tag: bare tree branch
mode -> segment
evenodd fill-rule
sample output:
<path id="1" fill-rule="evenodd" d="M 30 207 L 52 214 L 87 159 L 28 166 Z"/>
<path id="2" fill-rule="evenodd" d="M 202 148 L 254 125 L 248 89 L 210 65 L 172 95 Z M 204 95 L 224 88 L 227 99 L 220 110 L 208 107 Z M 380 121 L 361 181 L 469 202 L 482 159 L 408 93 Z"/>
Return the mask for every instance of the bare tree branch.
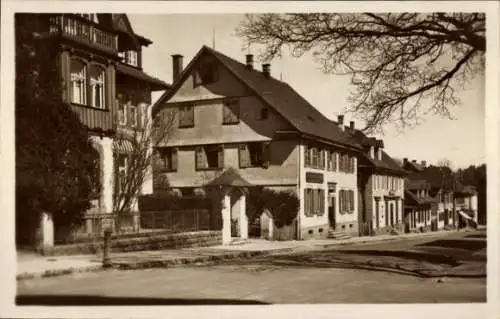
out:
<path id="1" fill-rule="evenodd" d="M 269 60 L 281 54 L 283 47 L 288 48 L 295 58 L 310 52 L 326 73 L 349 74 L 354 88 L 349 98 L 350 105 L 345 111 L 356 113 L 366 120 L 365 130 L 369 133 L 381 129 L 384 124 L 397 121 L 404 126 L 417 123 L 421 114 L 432 112 L 442 116 L 451 117 L 451 107 L 459 102 L 455 88 L 465 83 L 484 69 L 484 55 L 486 46 L 484 13 L 355 13 L 351 14 L 327 13 L 303 13 L 299 14 L 270 14 L 248 15 L 237 29 L 237 34 L 251 44 L 263 45 L 262 59 Z"/>

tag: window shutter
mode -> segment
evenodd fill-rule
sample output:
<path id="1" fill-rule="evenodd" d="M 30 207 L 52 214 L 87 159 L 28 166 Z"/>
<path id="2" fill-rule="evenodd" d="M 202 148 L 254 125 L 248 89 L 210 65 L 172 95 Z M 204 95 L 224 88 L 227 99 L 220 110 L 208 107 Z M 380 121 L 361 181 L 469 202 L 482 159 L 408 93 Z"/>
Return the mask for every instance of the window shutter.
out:
<path id="1" fill-rule="evenodd" d="M 228 101 L 226 100 L 224 100 L 223 105 L 223 123 L 229 123 L 230 121 L 230 110 L 228 105 Z"/>
<path id="2" fill-rule="evenodd" d="M 324 169 L 325 167 L 325 150 L 321 149 L 319 149 L 319 154 L 320 154 L 319 158 L 320 158 L 319 168 Z"/>
<path id="3" fill-rule="evenodd" d="M 349 191 L 350 199 L 349 197 L 350 207 L 350 211 L 353 212 L 354 210 L 354 191 L 352 190 Z"/>
<path id="4" fill-rule="evenodd" d="M 320 215 L 321 217 L 324 213 L 324 203 L 325 199 L 324 195 L 325 193 L 323 189 L 321 189 L 319 190 L 320 210 Z"/>
<path id="5" fill-rule="evenodd" d="M 223 167 L 224 169 L 224 145 L 220 145 L 218 153 L 218 168 L 222 169 Z"/>
<path id="6" fill-rule="evenodd" d="M 249 157 L 247 144 L 240 144 L 239 147 L 239 164 L 240 168 L 245 168 L 249 166 Z"/>
<path id="7" fill-rule="evenodd" d="M 308 193 L 308 189 L 304 189 L 304 214 L 305 216 L 309 216 L 309 202 Z"/>
<path id="8" fill-rule="evenodd" d="M 318 207 L 317 206 L 317 194 L 316 189 L 312 189 L 312 213 L 314 216 L 317 212 Z"/>
<path id="9" fill-rule="evenodd" d="M 311 163 L 310 148 L 307 146 L 305 146 L 304 149 L 304 165 L 305 167 L 309 167 Z"/>
<path id="10" fill-rule="evenodd" d="M 339 193 L 339 210 L 342 214 L 344 210 L 344 190 L 340 190 Z"/>
<path id="11" fill-rule="evenodd" d="M 194 108 L 193 106 L 189 106 L 187 110 L 188 111 L 187 113 L 188 121 L 188 125 L 193 126 L 194 124 Z"/>
<path id="12" fill-rule="evenodd" d="M 270 142 L 264 142 L 262 145 L 262 152 L 263 166 L 264 168 L 268 168 L 270 164 Z"/>
<path id="13" fill-rule="evenodd" d="M 197 147 L 196 150 L 196 169 L 200 169 L 205 168 L 204 162 L 203 159 L 204 159 L 203 154 L 204 154 L 203 149 L 202 147 Z"/>
<path id="14" fill-rule="evenodd" d="M 178 164 L 177 157 L 178 149 L 176 148 L 172 148 L 171 155 L 171 170 L 173 171 L 177 171 L 177 162 Z"/>

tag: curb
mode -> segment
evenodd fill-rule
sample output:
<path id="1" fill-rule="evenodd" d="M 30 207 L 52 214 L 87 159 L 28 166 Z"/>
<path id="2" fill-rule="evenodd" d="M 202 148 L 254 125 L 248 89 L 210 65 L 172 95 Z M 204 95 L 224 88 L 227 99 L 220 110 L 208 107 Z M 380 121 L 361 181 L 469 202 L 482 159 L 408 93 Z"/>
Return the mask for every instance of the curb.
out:
<path id="1" fill-rule="evenodd" d="M 161 260 L 149 260 L 133 262 L 113 262 L 111 268 L 112 269 L 125 270 L 133 270 L 153 268 L 164 268 L 197 263 L 205 263 L 240 258 L 248 258 L 287 252 L 292 252 L 294 248 L 283 248 L 266 251 L 244 251 L 215 255 L 214 255 L 174 258 Z M 19 281 L 52 277 L 67 275 L 77 273 L 95 272 L 97 271 L 108 270 L 100 265 L 90 266 L 79 268 L 74 267 L 54 270 L 45 270 L 41 272 L 33 273 L 21 273 L 16 276 L 16 280 Z"/>
<path id="2" fill-rule="evenodd" d="M 32 273 L 27 272 L 16 275 L 16 280 L 19 281 L 31 279 L 47 278 L 50 277 L 60 276 L 77 273 L 81 273 L 97 271 L 105 269 L 100 265 L 93 265 L 95 266 L 80 267 L 74 267 L 59 269 L 52 269 L 44 270 L 40 272 Z"/>

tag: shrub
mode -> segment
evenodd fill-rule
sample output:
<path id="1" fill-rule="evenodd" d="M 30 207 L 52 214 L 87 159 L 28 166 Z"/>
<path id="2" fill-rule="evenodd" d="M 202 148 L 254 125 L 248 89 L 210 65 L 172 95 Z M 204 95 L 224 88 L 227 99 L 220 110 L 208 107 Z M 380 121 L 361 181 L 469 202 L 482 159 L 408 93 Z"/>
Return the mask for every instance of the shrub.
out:
<path id="1" fill-rule="evenodd" d="M 247 213 L 250 219 L 261 214 L 267 208 L 273 217 L 275 225 L 278 227 L 282 227 L 286 225 L 291 225 L 297 214 L 299 207 L 299 199 L 295 193 L 287 191 L 276 191 L 262 187 L 256 187 L 250 189 L 247 199 Z"/>

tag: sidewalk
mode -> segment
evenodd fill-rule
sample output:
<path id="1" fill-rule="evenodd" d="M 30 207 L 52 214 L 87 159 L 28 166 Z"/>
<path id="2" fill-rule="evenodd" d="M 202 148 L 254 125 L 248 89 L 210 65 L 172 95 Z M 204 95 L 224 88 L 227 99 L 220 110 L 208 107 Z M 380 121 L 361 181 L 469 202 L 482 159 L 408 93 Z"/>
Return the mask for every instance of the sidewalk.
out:
<path id="1" fill-rule="evenodd" d="M 382 235 L 370 237 L 357 237 L 341 240 L 332 239 L 297 241 L 270 241 L 259 239 L 252 239 L 245 242 L 227 246 L 217 246 L 193 248 L 188 248 L 173 250 L 144 251 L 121 253 L 111 253 L 111 258 L 114 268 L 121 269 L 134 269 L 175 266 L 180 264 L 201 263 L 226 259 L 243 258 L 273 254 L 319 250 L 336 246 L 396 240 L 405 240 L 425 237 L 442 236 L 444 232 L 430 232 L 424 233 L 393 235 Z M 82 272 L 102 270 L 102 256 L 90 255 L 47 257 L 31 254 L 19 254 L 17 265 L 17 280 L 63 275 L 78 272 Z"/>

